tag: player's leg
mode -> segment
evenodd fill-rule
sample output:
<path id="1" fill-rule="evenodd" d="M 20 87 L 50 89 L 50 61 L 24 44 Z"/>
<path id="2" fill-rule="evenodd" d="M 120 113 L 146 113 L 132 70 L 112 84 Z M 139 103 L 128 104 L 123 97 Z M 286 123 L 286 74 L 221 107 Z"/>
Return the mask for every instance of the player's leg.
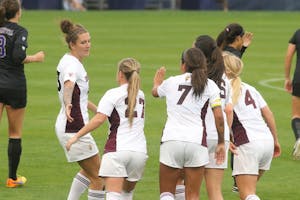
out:
<path id="1" fill-rule="evenodd" d="M 138 181 L 142 178 L 144 170 L 148 157 L 146 154 L 137 152 L 125 152 L 130 159 L 126 159 L 125 155 L 119 154 L 129 162 L 125 162 L 124 161 L 127 174 L 127 178 L 124 179 L 122 191 L 121 196 L 122 196 L 122 200 L 131 200 L 133 199 L 134 189 Z"/>
<path id="2" fill-rule="evenodd" d="M 200 195 L 200 193 L 199 193 L 202 182 L 204 175 L 204 166 L 200 167 L 186 167 L 184 168 L 185 182 L 185 193 L 186 199 L 193 200 L 198 200 Z"/>
<path id="3" fill-rule="evenodd" d="M 88 195 L 88 200 L 93 200 L 102 199 L 104 200 L 105 194 L 103 190 L 103 184 L 101 179 L 98 174 L 99 173 L 100 163 L 100 159 L 98 154 L 95 155 L 89 158 L 78 162 L 82 169 L 83 171 L 84 169 L 85 174 L 88 178 L 90 181 L 90 185 Z"/>
<path id="4" fill-rule="evenodd" d="M 246 200 L 249 195 L 255 195 L 256 193 L 256 185 L 258 180 L 258 176 L 256 175 L 237 175 L 236 178 L 237 185 L 239 189 L 239 193 L 241 200 Z"/>
<path id="5" fill-rule="evenodd" d="M 81 171 L 77 173 L 73 179 L 70 190 L 68 196 L 67 200 L 75 200 L 79 199 L 82 194 L 83 193 L 89 188 L 90 182 L 90 181 L 87 176 L 84 170 L 79 170 Z"/>
<path id="6" fill-rule="evenodd" d="M 205 177 L 206 189 L 208 194 L 209 200 L 223 200 L 222 189 L 222 182 L 224 173 L 224 169 L 205 168 Z"/>
<path id="7" fill-rule="evenodd" d="M 122 198 L 122 194 L 121 196 L 124 181 L 124 177 L 105 177 L 104 179 L 106 191 L 106 200 L 121 200 Z"/>
<path id="8" fill-rule="evenodd" d="M 176 187 L 175 196 L 175 200 L 185 200 L 185 192 L 184 177 L 184 170 L 182 169 L 180 173 L 180 176 L 178 180 L 177 179 Z"/>
<path id="9" fill-rule="evenodd" d="M 159 179 L 160 183 L 160 200 L 174 200 L 174 196 L 176 187 L 176 183 L 180 176 L 180 169 L 176 168 L 173 168 L 163 164 L 164 163 L 160 163 Z"/>
<path id="10" fill-rule="evenodd" d="M 300 84 L 293 84 L 292 109 L 292 118 L 291 125 L 295 136 L 296 142 L 294 146 L 293 155 L 294 159 L 299 160 L 300 160 Z"/>
<path id="11" fill-rule="evenodd" d="M 133 198 L 134 189 L 137 183 L 137 181 L 132 182 L 127 180 L 124 180 L 123 187 L 121 195 L 122 196 L 122 200 L 132 200 Z"/>
<path id="12" fill-rule="evenodd" d="M 8 105 L 5 106 L 6 109 L 8 121 L 9 131 L 8 129 L 9 135 L 8 148 L 7 152 L 8 152 L 9 177 L 7 184 L 8 187 L 16 187 L 16 186 L 24 184 L 25 183 L 21 183 L 26 181 L 25 177 L 19 177 L 22 179 L 24 178 L 24 181 L 20 180 L 18 182 L 17 171 L 19 164 L 22 151 L 21 141 L 23 124 L 25 112 L 25 108 L 18 108 L 16 109 Z M 13 183 L 17 180 L 16 184 Z"/>

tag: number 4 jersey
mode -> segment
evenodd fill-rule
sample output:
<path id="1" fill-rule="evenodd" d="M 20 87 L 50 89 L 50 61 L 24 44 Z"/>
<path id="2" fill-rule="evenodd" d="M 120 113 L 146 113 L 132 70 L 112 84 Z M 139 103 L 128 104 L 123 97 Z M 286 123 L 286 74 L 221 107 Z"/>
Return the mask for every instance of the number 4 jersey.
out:
<path id="1" fill-rule="evenodd" d="M 119 87 L 108 90 L 104 95 L 99 102 L 98 106 L 97 111 L 107 116 L 110 124 L 109 131 L 109 135 L 105 147 L 105 153 L 110 152 L 121 151 L 125 150 L 128 151 L 132 151 L 144 153 L 147 153 L 146 146 L 146 140 L 144 134 L 144 109 L 145 99 L 144 94 L 140 89 L 136 98 L 136 104 L 134 112 L 134 117 L 132 126 L 130 127 L 127 108 L 128 107 L 127 103 L 128 101 L 127 90 L 128 84 L 124 84 Z"/>
<path id="2" fill-rule="evenodd" d="M 234 107 L 234 117 L 233 121 L 232 128 L 234 139 L 234 143 L 238 146 L 249 142 L 255 140 L 268 140 L 273 138 L 271 133 L 263 118 L 261 113 L 261 109 L 268 105 L 267 104 L 259 92 L 253 87 L 243 82 L 241 86 L 242 87 L 241 94 L 239 98 L 238 102 Z"/>
<path id="3" fill-rule="evenodd" d="M 24 71 L 24 64 L 22 63 L 26 57 L 27 39 L 28 33 L 26 29 L 22 27 L 15 23 L 9 22 L 5 22 L 4 26 L 0 27 L 0 88 L 21 89 L 26 89 L 26 81 Z"/>

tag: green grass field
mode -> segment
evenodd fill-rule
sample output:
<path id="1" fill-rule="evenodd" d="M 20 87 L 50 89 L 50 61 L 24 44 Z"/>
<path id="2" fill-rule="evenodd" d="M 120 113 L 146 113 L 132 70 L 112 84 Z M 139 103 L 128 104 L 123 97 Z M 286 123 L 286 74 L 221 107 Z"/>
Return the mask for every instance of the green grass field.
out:
<path id="1" fill-rule="evenodd" d="M 243 25 L 246 30 L 254 33 L 254 39 L 243 58 L 245 67 L 242 79 L 253 85 L 262 93 L 272 110 L 276 118 L 278 133 L 282 148 L 282 154 L 280 158 L 274 160 L 270 171 L 265 174 L 258 185 L 257 194 L 264 200 L 298 200 L 300 195 L 299 184 L 300 176 L 299 169 L 299 162 L 292 160 L 291 153 L 294 142 L 294 137 L 290 127 L 291 97 L 282 90 L 284 77 L 283 70 L 285 53 L 288 41 L 293 33 L 299 26 L 300 13 L 296 12 L 213 12 L 195 11 L 191 12 L 181 11 L 122 11 L 118 12 L 106 11 L 84 12 L 80 13 L 59 11 L 24 11 L 20 25 L 27 27 L 29 34 L 29 54 L 43 49 L 46 53 L 46 61 L 41 64 L 30 64 L 26 66 L 26 72 L 28 83 L 28 103 L 24 126 L 23 141 L 23 152 L 19 169 L 19 173 L 27 177 L 28 181 L 24 188 L 8 189 L 4 185 L 7 177 L 7 122 L 5 112 L 0 127 L 0 199 L 45 200 L 65 200 L 74 174 L 80 169 L 76 163 L 67 163 L 62 149 L 55 135 L 54 126 L 59 107 L 56 85 L 56 66 L 61 56 L 68 51 L 59 28 L 59 21 L 64 18 L 68 18 L 83 25 L 90 31 L 92 38 L 91 56 L 84 61 L 90 80 L 90 100 L 97 103 L 106 90 L 116 86 L 115 76 L 117 62 L 124 57 L 134 57 L 142 63 L 142 87 L 146 95 L 146 120 L 145 131 L 147 139 L 149 159 L 146 166 L 144 177 L 137 186 L 134 200 L 152 200 L 159 199 L 158 180 L 158 157 L 161 131 L 164 125 L 166 117 L 164 100 L 153 99 L 151 95 L 152 81 L 156 69 L 162 65 L 167 66 L 167 76 L 178 74 L 181 51 L 191 46 L 194 39 L 201 34 L 207 34 L 215 37 L 228 23 L 237 22 Z M 229 168 L 224 176 L 223 192 L 225 200 L 239 200 L 238 195 L 231 192 L 232 181 Z M 107 135 L 106 124 L 93 133 L 101 151 Z M 201 193 L 202 199 L 208 199 L 203 186 Z M 80 199 L 87 199 L 86 194 Z"/>

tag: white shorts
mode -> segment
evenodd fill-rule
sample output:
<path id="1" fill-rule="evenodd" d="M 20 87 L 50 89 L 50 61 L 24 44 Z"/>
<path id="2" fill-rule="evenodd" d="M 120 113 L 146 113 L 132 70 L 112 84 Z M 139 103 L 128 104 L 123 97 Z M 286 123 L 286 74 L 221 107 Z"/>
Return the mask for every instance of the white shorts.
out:
<path id="1" fill-rule="evenodd" d="M 274 144 L 273 140 L 255 140 L 257 141 L 252 141 L 249 143 L 244 144 L 237 147 L 237 154 L 239 155 L 234 155 L 233 166 L 232 176 L 239 175 L 244 174 L 255 175 L 259 175 L 259 170 L 269 170 L 273 156 L 274 148 Z"/>
<path id="2" fill-rule="evenodd" d="M 181 169 L 185 167 L 200 167 L 205 165 L 209 162 L 208 155 L 208 149 L 200 144 L 188 142 L 178 141 L 167 141 L 163 143 L 162 143 L 160 147 L 160 162 L 170 167 L 177 168 Z"/>
<path id="3" fill-rule="evenodd" d="M 218 141 L 216 140 L 207 140 L 208 151 L 209 155 L 209 162 L 205 167 L 205 168 L 220 169 L 227 169 L 228 159 L 229 141 L 225 141 L 225 158 L 223 163 L 219 165 L 216 164 L 215 152 L 216 146 L 217 148 Z"/>
<path id="4" fill-rule="evenodd" d="M 59 133 L 56 131 L 57 136 L 60 143 L 64 150 L 68 162 L 75 162 L 83 160 L 91 157 L 99 153 L 99 151 L 94 139 L 91 135 L 92 134 L 87 134 L 80 138 L 77 142 L 72 145 L 70 151 L 67 151 L 65 146 L 67 142 L 70 138 L 74 136 L 75 133 Z"/>
<path id="5" fill-rule="evenodd" d="M 148 158 L 148 157 L 145 153 L 129 151 L 120 151 L 118 152 L 113 152 L 105 153 L 102 157 L 100 169 L 99 174 L 99 176 L 104 177 L 126 177 L 126 180 L 133 182 L 138 181 L 141 179 L 143 174 L 146 162 Z"/>

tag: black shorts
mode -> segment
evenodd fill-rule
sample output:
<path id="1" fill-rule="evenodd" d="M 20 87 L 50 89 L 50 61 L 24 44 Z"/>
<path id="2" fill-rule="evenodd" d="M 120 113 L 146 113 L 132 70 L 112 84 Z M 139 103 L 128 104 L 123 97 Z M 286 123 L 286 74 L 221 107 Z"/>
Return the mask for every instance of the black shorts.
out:
<path id="1" fill-rule="evenodd" d="M 2 103 L 6 105 L 10 105 L 12 107 L 16 109 L 21 108 L 25 108 L 27 103 L 27 93 L 26 89 L 14 89 L 0 88 L 0 103 Z"/>
<path id="2" fill-rule="evenodd" d="M 292 87 L 293 85 L 292 94 L 294 96 L 300 97 L 300 83 L 296 82 L 296 84 L 294 81 Z"/>

